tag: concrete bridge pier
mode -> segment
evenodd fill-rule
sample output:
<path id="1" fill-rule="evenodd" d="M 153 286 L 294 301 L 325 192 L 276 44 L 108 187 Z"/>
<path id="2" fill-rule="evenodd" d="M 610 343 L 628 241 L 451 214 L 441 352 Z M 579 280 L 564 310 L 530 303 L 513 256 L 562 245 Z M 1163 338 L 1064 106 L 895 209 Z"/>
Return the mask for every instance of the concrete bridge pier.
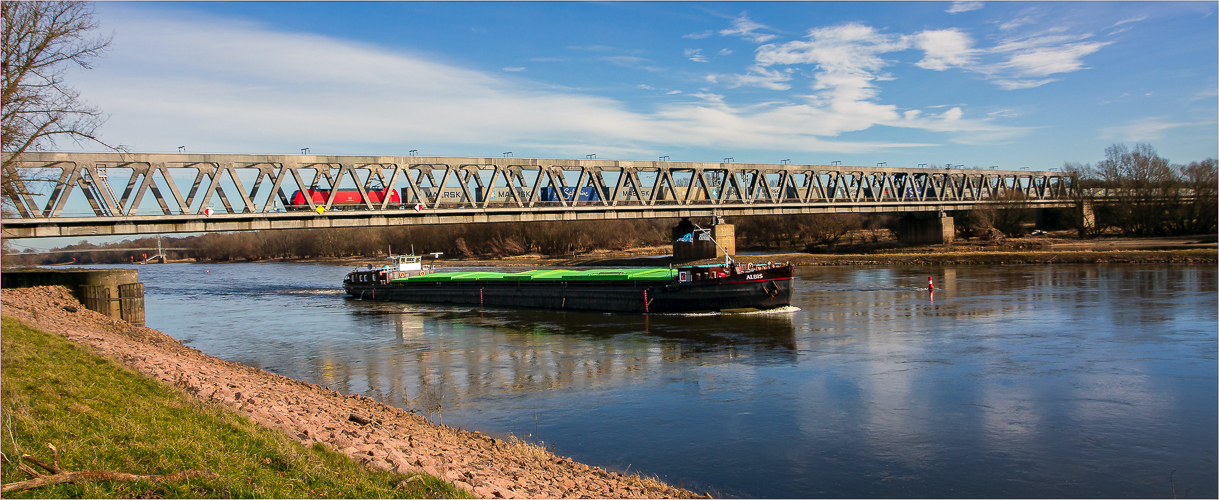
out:
<path id="1" fill-rule="evenodd" d="M 727 224 L 721 220 L 704 230 L 700 230 L 687 218 L 683 218 L 672 230 L 673 240 L 673 253 L 675 260 L 683 260 L 687 261 L 714 258 L 722 258 L 726 255 L 735 255 L 735 225 Z"/>
<path id="2" fill-rule="evenodd" d="M 0 288 L 19 288 L 60 285 L 65 287 L 87 308 L 114 318 L 125 320 L 138 326 L 144 326 L 144 297 L 143 284 L 138 282 L 138 270 L 134 269 L 35 269 L 7 269 L 0 276 Z"/>
<path id="3" fill-rule="evenodd" d="M 1083 200 L 1077 205 L 1082 222 L 1080 229 L 1081 236 L 1086 232 L 1094 230 L 1096 226 L 1096 220 L 1092 201 L 1088 200 Z"/>
<path id="4" fill-rule="evenodd" d="M 946 244 L 954 241 L 955 233 L 954 219 L 942 212 L 932 213 L 926 215 L 909 213 L 899 220 L 898 240 L 903 243 L 910 244 Z"/>
<path id="5" fill-rule="evenodd" d="M 1053 230 L 1074 228 L 1080 230 L 1080 235 L 1084 236 L 1095 228 L 1096 222 L 1093 203 L 1088 200 L 1082 200 L 1073 207 L 1061 208 L 1039 208 L 1035 210 L 1035 228 L 1045 230 Z"/>

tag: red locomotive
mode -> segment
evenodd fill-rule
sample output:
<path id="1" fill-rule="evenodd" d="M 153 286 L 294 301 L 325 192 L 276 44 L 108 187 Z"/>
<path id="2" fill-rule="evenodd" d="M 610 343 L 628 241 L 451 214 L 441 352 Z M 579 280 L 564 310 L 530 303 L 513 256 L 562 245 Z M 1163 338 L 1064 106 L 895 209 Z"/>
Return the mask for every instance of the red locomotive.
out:
<path id="1" fill-rule="evenodd" d="M 310 189 L 302 191 L 298 190 L 290 198 L 288 208 L 293 209 L 308 209 L 307 195 L 316 207 L 316 205 L 325 205 L 331 194 L 331 190 L 318 190 Z M 365 202 L 359 191 L 354 189 L 342 189 L 337 191 L 331 208 L 366 208 Z M 394 190 L 367 190 L 369 200 L 377 209 L 384 200 L 388 192 L 390 205 L 400 205 L 400 198 L 398 192 Z"/>

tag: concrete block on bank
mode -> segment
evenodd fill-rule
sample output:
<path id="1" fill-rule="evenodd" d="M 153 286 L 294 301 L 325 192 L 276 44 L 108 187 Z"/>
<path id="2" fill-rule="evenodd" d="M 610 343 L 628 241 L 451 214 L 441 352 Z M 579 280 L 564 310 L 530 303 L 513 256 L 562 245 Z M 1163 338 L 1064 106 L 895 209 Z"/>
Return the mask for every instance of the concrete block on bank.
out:
<path id="1" fill-rule="evenodd" d="M 143 286 L 138 281 L 138 269 L 83 269 L 79 268 L 53 269 L 35 268 L 37 269 L 6 269 L 0 276 L 0 288 L 22 288 L 44 286 L 64 286 L 87 308 L 114 318 L 123 319 L 138 326 L 144 326 L 144 313 Z"/>

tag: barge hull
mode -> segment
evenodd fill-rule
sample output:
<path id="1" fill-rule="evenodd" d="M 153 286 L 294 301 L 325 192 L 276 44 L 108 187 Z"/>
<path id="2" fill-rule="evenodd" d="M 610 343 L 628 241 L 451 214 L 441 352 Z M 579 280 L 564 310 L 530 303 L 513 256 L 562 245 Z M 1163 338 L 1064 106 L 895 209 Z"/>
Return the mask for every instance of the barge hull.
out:
<path id="1" fill-rule="evenodd" d="M 348 293 L 353 297 L 369 300 L 480 306 L 585 310 L 613 312 L 646 312 L 651 313 L 770 309 L 790 305 L 792 273 L 790 266 L 762 271 L 762 277 L 748 280 L 741 275 L 695 284 L 678 284 L 663 281 L 645 282 L 502 282 L 465 282 L 441 281 L 435 282 L 374 284 L 348 287 Z"/>

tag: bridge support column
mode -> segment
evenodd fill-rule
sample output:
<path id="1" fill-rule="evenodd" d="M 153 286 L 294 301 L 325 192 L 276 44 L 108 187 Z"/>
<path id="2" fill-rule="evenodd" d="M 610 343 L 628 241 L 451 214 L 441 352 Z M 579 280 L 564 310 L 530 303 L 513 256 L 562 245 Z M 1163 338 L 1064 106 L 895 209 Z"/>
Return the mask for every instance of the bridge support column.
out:
<path id="1" fill-rule="evenodd" d="M 720 222 L 713 225 L 705 231 L 700 231 L 687 218 L 683 218 L 679 224 L 673 228 L 673 255 L 676 260 L 699 260 L 713 258 L 722 258 L 726 255 L 735 255 L 735 225 Z"/>
<path id="2" fill-rule="evenodd" d="M 954 241 L 955 233 L 954 219 L 940 212 L 928 218 L 920 218 L 911 212 L 899 220 L 898 238 L 900 242 L 908 244 L 946 244 Z"/>
<path id="3" fill-rule="evenodd" d="M 1078 204 L 1076 208 L 1080 223 L 1078 229 L 1080 237 L 1086 237 L 1095 233 L 1096 227 L 1096 220 L 1093 208 L 1093 204 L 1091 200 L 1081 200 Z"/>

